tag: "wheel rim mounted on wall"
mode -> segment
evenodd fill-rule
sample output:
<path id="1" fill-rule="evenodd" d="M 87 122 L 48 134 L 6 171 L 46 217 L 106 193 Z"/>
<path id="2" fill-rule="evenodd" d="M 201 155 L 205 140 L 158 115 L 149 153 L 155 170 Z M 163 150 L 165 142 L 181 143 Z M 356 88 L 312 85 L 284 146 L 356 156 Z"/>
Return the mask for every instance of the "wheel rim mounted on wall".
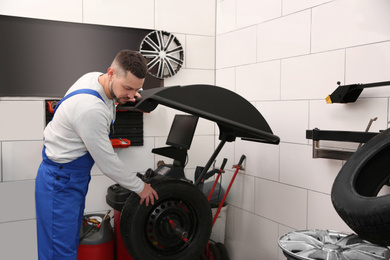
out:
<path id="1" fill-rule="evenodd" d="M 145 36 L 145 37 L 141 43 L 140 48 L 140 53 L 145 57 L 150 74 L 158 79 L 162 79 L 174 76 L 178 72 L 182 66 L 184 61 L 184 51 L 182 46 L 178 39 L 172 34 L 168 32 L 164 31 L 154 31 Z"/>

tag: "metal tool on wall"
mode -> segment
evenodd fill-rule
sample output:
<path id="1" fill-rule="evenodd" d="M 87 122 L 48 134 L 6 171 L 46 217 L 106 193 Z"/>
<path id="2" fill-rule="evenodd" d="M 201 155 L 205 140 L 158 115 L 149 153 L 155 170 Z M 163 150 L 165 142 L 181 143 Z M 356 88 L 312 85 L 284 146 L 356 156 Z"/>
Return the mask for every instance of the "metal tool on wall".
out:
<path id="1" fill-rule="evenodd" d="M 326 102 L 330 104 L 333 103 L 350 103 L 355 102 L 365 87 L 366 88 L 379 87 L 384 86 L 388 86 L 390 85 L 390 81 L 383 81 L 385 82 L 381 82 L 362 84 L 357 84 L 343 85 L 342 86 L 340 82 L 337 82 L 338 86 L 338 87 L 333 93 L 326 97 Z"/>

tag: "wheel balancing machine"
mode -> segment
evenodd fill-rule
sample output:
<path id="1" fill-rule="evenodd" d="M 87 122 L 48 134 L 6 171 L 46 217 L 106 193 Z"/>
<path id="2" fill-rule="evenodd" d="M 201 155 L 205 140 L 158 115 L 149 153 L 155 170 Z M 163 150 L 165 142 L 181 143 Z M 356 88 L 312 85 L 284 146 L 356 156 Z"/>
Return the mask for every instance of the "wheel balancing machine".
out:
<path id="1" fill-rule="evenodd" d="M 151 206 L 140 205 L 138 195 L 117 185 L 109 186 L 106 198 L 107 203 L 115 209 L 114 222 L 116 234 L 116 246 L 117 260 L 140 259 L 161 260 L 186 260 L 203 259 L 205 250 L 208 245 L 213 223 L 211 209 L 208 199 L 198 187 L 222 149 L 226 142 L 234 142 L 238 136 L 243 140 L 278 145 L 280 140 L 278 136 L 274 135 L 267 122 L 257 109 L 248 101 L 234 92 L 214 85 L 189 85 L 185 86 L 176 86 L 143 90 L 141 99 L 134 103 L 129 103 L 119 106 L 121 110 L 152 112 L 160 104 L 187 113 L 186 115 L 176 115 L 167 140 L 167 147 L 152 149 L 153 153 L 173 159 L 173 164 L 160 163 L 155 170 L 149 169 L 143 174 L 137 174 L 141 179 L 150 184 L 157 192 L 160 198 Z M 199 117 L 215 122 L 219 128 L 219 143 L 194 183 L 186 178 L 184 174 L 185 163 Z"/>

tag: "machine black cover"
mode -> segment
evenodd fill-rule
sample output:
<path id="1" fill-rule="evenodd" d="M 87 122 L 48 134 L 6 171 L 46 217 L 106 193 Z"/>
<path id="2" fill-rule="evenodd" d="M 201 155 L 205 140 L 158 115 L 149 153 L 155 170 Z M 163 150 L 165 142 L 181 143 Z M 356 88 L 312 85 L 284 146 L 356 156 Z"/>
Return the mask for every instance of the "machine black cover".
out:
<path id="1" fill-rule="evenodd" d="M 220 139 L 224 139 L 227 141 L 234 141 L 236 137 L 240 137 L 245 140 L 263 142 L 265 143 L 278 144 L 280 140 L 278 136 L 274 135 L 271 129 L 266 121 L 259 111 L 248 101 L 236 93 L 224 88 L 212 85 L 207 85 L 202 84 L 198 85 L 177 86 L 149 89 L 142 92 L 142 98 L 134 104 L 129 105 L 128 103 L 119 109 L 135 110 L 145 112 L 153 111 L 159 104 L 207 119 L 216 122 L 220 130 Z"/>

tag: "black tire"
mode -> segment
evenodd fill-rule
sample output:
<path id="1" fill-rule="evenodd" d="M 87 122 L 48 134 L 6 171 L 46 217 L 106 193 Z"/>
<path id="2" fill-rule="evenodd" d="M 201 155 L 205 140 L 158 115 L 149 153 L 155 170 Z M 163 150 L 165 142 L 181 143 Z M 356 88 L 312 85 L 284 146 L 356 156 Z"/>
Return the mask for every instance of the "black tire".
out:
<path id="1" fill-rule="evenodd" d="M 207 260 L 207 257 L 204 253 L 200 255 L 198 259 L 201 260 Z"/>
<path id="2" fill-rule="evenodd" d="M 219 251 L 215 244 L 210 243 L 209 246 L 209 257 L 208 259 L 216 260 L 220 260 L 222 259 Z"/>
<path id="3" fill-rule="evenodd" d="M 120 223 L 122 239 L 127 250 L 135 260 L 175 260 L 179 259 L 184 260 L 193 260 L 198 258 L 200 253 L 206 246 L 211 233 L 212 223 L 212 216 L 211 209 L 207 200 L 201 191 L 192 184 L 181 180 L 160 177 L 158 178 L 153 178 L 148 181 L 158 194 L 159 200 L 153 205 L 146 206 L 139 204 L 140 199 L 137 194 L 132 193 L 127 200 L 122 210 Z M 169 220 L 172 220 L 188 233 L 187 241 L 173 233 Z"/>
<path id="4" fill-rule="evenodd" d="M 226 248 L 224 244 L 219 242 L 215 244 L 219 251 L 221 258 L 221 259 L 226 260 L 230 260 L 227 249 Z"/>
<path id="5" fill-rule="evenodd" d="M 382 187 L 389 182 L 390 176 L 390 128 L 371 139 L 351 156 L 340 171 L 334 182 L 331 193 L 331 197 L 334 208 L 347 225 L 362 238 L 374 243 L 382 245 L 390 245 L 390 195 L 376 197 Z"/>

